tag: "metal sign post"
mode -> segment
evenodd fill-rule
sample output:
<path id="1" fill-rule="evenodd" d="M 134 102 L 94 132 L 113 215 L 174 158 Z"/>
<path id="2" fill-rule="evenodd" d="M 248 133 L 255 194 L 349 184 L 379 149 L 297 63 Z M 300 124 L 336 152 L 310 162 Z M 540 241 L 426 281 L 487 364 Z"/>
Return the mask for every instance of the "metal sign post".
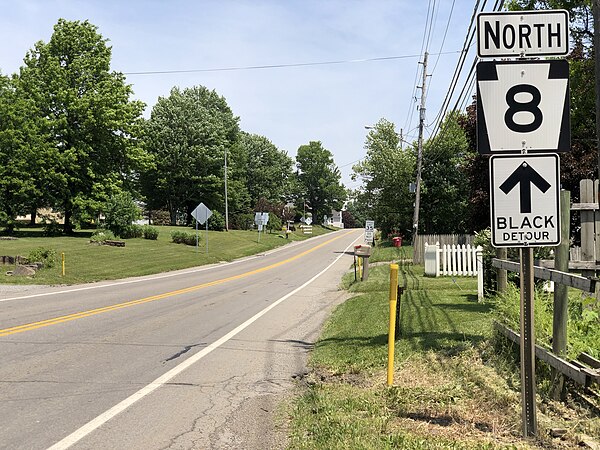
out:
<path id="1" fill-rule="evenodd" d="M 212 211 L 208 208 L 202 203 L 201 203 L 192 211 L 191 215 L 196 219 L 196 252 L 198 252 L 198 223 L 202 224 L 206 224 L 206 253 L 208 253 L 208 220 L 212 215 Z"/>
<path id="2" fill-rule="evenodd" d="M 520 341 L 521 375 L 522 416 L 523 436 L 535 436 L 537 432 L 536 411 L 535 355 L 534 312 L 534 284 L 533 249 L 530 247 L 523 247 L 520 252 L 521 276 L 520 280 L 521 302 Z"/>

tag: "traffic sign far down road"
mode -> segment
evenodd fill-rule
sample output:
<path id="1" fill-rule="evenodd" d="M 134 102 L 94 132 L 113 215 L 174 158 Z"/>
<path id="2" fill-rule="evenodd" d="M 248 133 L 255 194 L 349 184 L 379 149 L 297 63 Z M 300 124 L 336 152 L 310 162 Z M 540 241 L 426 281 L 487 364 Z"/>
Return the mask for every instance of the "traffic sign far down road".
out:
<path id="1" fill-rule="evenodd" d="M 548 246 L 558 245 L 560 241 L 559 204 L 560 162 L 557 154 L 536 154 L 534 155 L 495 155 L 490 158 L 492 245 L 499 247 Z"/>
<path id="2" fill-rule="evenodd" d="M 489 57 L 497 58 L 502 57 L 549 56 L 567 55 L 569 50 L 569 19 L 567 10 L 548 10 L 546 11 L 530 11 L 508 12 L 480 13 L 477 18 L 478 56 L 482 58 Z"/>
<path id="3" fill-rule="evenodd" d="M 477 66 L 477 146 L 480 154 L 489 154 L 521 151 L 536 152 L 564 152 L 570 150 L 569 69 L 567 60 L 537 60 L 535 61 L 506 61 L 480 62 Z"/>
<path id="4" fill-rule="evenodd" d="M 192 211 L 191 215 L 196 219 L 199 224 L 204 224 L 212 215 L 212 211 L 208 208 L 202 203 L 201 203 Z"/>

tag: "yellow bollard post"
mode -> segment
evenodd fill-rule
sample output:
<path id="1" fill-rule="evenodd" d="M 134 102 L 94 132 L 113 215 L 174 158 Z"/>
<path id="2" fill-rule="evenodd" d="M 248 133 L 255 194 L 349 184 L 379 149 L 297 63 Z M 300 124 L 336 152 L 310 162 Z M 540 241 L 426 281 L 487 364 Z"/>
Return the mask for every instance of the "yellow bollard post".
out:
<path id="1" fill-rule="evenodd" d="M 63 252 L 61 253 L 62 259 L 62 277 L 66 276 L 65 275 L 65 253 Z"/>
<path id="2" fill-rule="evenodd" d="M 398 272 L 399 268 L 398 264 L 390 264 L 390 288 L 389 295 L 390 307 L 389 324 L 388 347 L 388 360 L 387 381 L 387 385 L 390 386 L 393 384 L 394 365 L 395 339 L 396 315 L 398 286 Z"/>
<path id="3" fill-rule="evenodd" d="M 361 280 L 362 280 L 362 257 L 359 256 L 358 259 L 358 279 Z"/>

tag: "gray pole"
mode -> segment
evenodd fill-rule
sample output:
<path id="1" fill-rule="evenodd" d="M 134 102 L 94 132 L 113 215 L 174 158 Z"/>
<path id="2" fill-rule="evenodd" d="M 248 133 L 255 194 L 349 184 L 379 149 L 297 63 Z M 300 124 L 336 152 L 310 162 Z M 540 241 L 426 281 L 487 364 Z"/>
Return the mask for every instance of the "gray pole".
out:
<path id="1" fill-rule="evenodd" d="M 417 166 L 416 188 L 415 197 L 415 206 L 413 220 L 413 248 L 416 244 L 416 238 L 418 234 L 418 225 L 419 219 L 420 199 L 421 179 L 423 148 L 423 137 L 425 117 L 425 111 L 427 71 L 427 67 L 428 53 L 425 51 L 423 65 L 423 76 L 421 90 L 422 88 L 421 102 L 419 110 L 419 128 L 418 143 Z M 417 253 L 415 248 L 414 256 Z"/>
<path id="2" fill-rule="evenodd" d="M 520 279 L 521 295 L 521 333 L 520 340 L 521 374 L 522 414 L 523 435 L 526 437 L 534 436 L 537 434 L 536 411 L 535 355 L 534 312 L 534 282 L 533 249 L 530 247 L 523 247 L 521 250 L 521 275 Z"/>
<path id="3" fill-rule="evenodd" d="M 225 223 L 226 231 L 230 230 L 229 229 L 228 222 L 228 202 L 227 181 L 227 148 L 225 148 L 224 163 L 224 182 L 225 204 Z"/>

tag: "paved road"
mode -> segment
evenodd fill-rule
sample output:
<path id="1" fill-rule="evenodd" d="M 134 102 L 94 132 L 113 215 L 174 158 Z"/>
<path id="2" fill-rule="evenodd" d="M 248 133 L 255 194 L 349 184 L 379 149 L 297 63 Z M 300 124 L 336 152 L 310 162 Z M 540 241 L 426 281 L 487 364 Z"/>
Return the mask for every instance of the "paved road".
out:
<path id="1" fill-rule="evenodd" d="M 162 274 L 158 276 L 66 288 L 56 287 L 27 292 L 20 298 L 9 292 L 0 293 L 0 422 L 0 449 L 76 448 L 81 449 L 248 449 L 281 448 L 285 443 L 285 432 L 273 432 L 278 423 L 276 406 L 293 384 L 293 375 L 304 371 L 306 355 L 331 307 L 342 300 L 343 295 L 337 288 L 341 274 L 348 269 L 353 257 L 346 253 L 360 236 L 360 231 L 342 231 L 293 244 L 263 255 L 221 265 Z"/>

